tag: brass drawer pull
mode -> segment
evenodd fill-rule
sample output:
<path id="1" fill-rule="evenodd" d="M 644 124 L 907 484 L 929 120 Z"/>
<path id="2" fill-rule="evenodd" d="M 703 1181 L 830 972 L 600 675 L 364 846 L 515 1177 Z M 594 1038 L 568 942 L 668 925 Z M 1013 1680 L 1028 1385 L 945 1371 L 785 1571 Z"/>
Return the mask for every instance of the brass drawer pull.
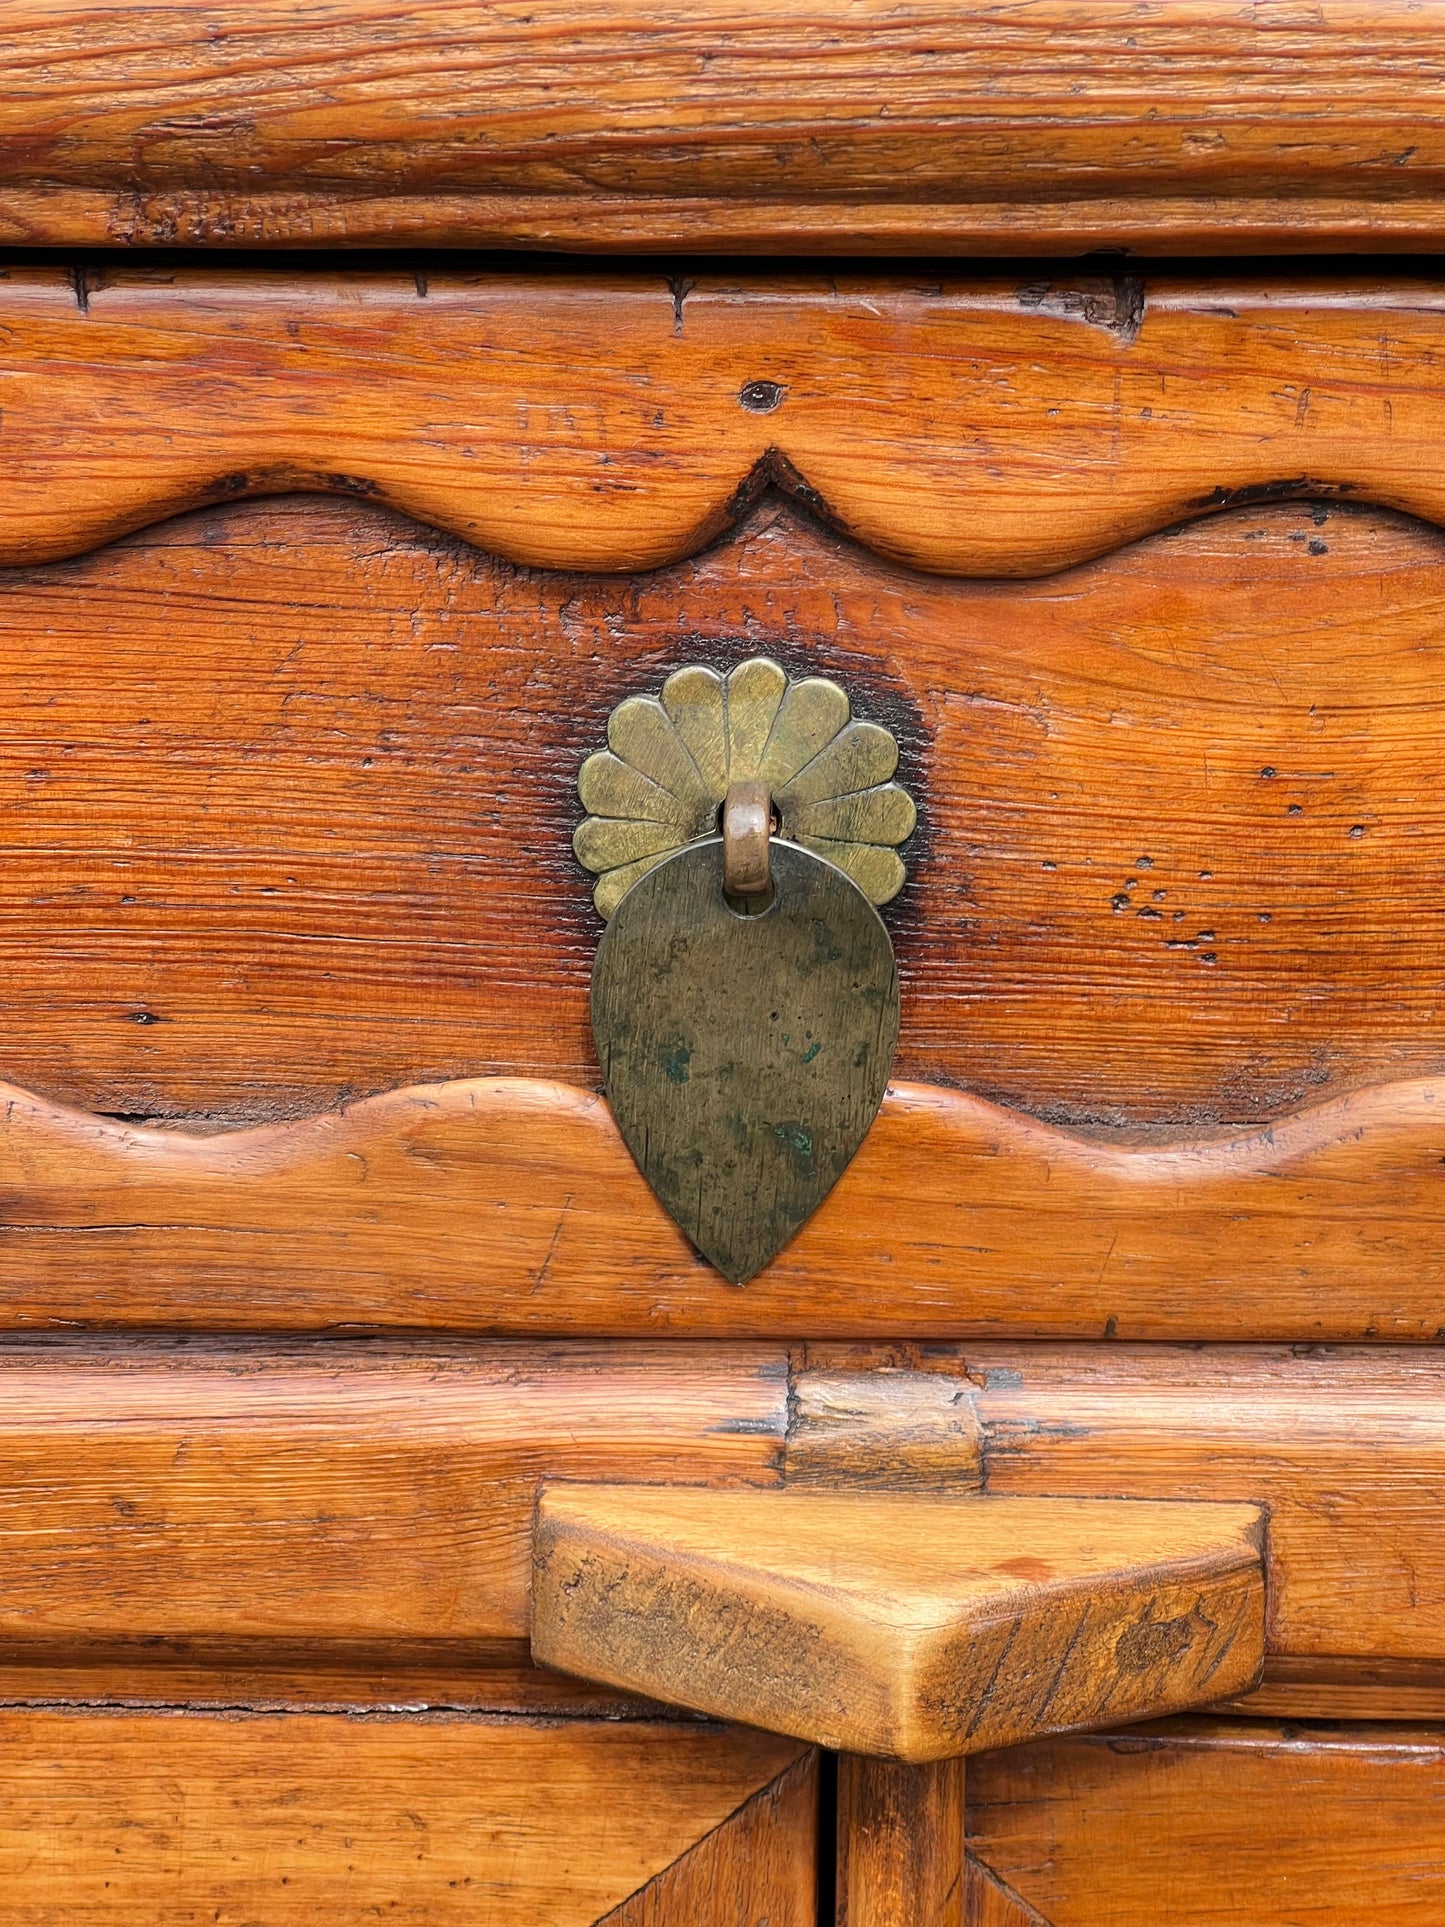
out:
<path id="1" fill-rule="evenodd" d="M 828 1194 L 874 1120 L 886 1089 L 899 1028 L 898 987 L 891 942 L 875 907 L 898 892 L 906 873 L 897 849 L 917 820 L 911 797 L 893 780 L 898 746 L 881 726 L 853 718 L 847 693 L 825 678 L 792 681 L 770 658 L 752 658 L 724 675 L 698 664 L 674 672 L 657 697 L 630 696 L 609 719 L 609 749 L 586 759 L 578 786 L 590 814 L 573 839 L 580 861 L 600 874 L 594 900 L 608 923 L 593 966 L 591 1019 L 607 1094 L 619 1129 L 652 1189 L 697 1248 L 730 1280 L 740 1284 L 769 1262 Z"/>

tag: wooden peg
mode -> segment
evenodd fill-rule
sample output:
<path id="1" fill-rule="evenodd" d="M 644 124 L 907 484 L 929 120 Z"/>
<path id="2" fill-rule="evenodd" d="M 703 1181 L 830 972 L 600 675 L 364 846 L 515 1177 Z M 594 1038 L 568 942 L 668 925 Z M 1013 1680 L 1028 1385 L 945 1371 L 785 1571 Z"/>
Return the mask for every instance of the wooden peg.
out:
<path id="1" fill-rule="evenodd" d="M 1256 1678 L 1264 1655 L 1264 1590 L 1260 1517 L 1253 1506 L 1119 1500 L 960 1498 L 813 1489 L 760 1491 L 628 1486 L 554 1486 L 541 1495 L 534 1547 L 533 1654 L 546 1665 L 712 1714 L 793 1735 L 840 1750 L 920 1763 L 1014 1744 L 1053 1732 L 1157 1716 L 1239 1691 Z"/>

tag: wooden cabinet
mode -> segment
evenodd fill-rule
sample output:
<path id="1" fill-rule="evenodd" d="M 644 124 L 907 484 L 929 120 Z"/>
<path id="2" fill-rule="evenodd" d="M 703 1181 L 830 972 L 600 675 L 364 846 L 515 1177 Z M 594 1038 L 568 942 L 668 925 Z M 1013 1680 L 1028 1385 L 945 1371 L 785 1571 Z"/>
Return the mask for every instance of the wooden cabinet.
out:
<path id="1" fill-rule="evenodd" d="M 762 7 L 499 9 L 461 0 L 128 7 L 59 1 L 0 22 L 0 750 L 0 1927 L 397 1921 L 429 1927 L 1244 1927 L 1445 1921 L 1438 1818 L 1445 1792 L 1445 790 L 1445 469 L 1443 94 L 1428 11 L 1354 2 L 835 6 L 825 20 Z M 723 673 L 757 657 L 845 689 L 853 719 L 887 729 L 917 818 L 886 918 L 902 1001 L 892 1085 L 855 1158 L 778 1255 L 740 1286 L 705 1262 L 649 1188 L 608 1110 L 587 995 L 602 923 L 574 848 L 578 773 L 616 708 L 690 663 Z"/>

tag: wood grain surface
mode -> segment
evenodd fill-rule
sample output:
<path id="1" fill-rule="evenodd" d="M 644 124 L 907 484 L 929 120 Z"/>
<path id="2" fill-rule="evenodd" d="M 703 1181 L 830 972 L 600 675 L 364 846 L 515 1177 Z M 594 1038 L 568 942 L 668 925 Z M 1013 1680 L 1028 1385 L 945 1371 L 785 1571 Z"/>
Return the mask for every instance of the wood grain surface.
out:
<path id="1" fill-rule="evenodd" d="M 0 1710 L 0 1872 L 6 1913 L 28 1927 L 180 1927 L 199 1918 L 295 1927 L 321 1919 L 340 1927 L 381 1918 L 415 1927 L 485 1922 L 490 1927 L 590 1927 L 730 1818 L 798 1758 L 796 1743 L 740 1730 L 602 1721 L 552 1722 L 460 1717 L 233 1716 Z M 806 1803 L 783 1801 L 747 1832 L 787 1830 L 769 1845 L 777 1863 L 811 1864 L 813 1845 Z M 736 1911 L 667 1916 L 667 1927 L 731 1927 Z M 789 1892 L 788 1881 L 759 1868 L 760 1888 Z M 750 1899 L 745 1880 L 734 1890 L 734 1904 Z"/>
<path id="2" fill-rule="evenodd" d="M 1197 1719 L 1166 1722 L 1118 1733 L 1052 1741 L 970 1762 L 968 1795 L 970 1848 L 1053 1927 L 1159 1927 L 1317 1927 L 1355 1919 L 1386 1927 L 1433 1927 L 1445 1911 L 1445 1867 L 1438 1852 L 1440 1811 L 1445 1778 L 1445 1735 L 1440 1727 L 1330 1729 Z"/>
<path id="3" fill-rule="evenodd" d="M 0 1637 L 0 1706 L 112 1706 L 137 1710 L 183 1707 L 206 1711 L 252 1711 L 273 1713 L 470 1712 L 551 1719 L 692 1719 L 688 1713 L 535 1666 L 526 1639 L 414 1638 L 399 1624 L 385 1637 L 363 1641 L 331 1637 L 319 1617 L 309 1638 L 197 1637 L 147 1633 L 111 1638 L 91 1631 L 56 1638 L 27 1628 L 17 1637 Z M 117 1561 L 113 1579 L 104 1562 L 107 1544 L 99 1535 L 76 1553 L 101 1588 L 110 1585 L 118 1619 L 129 1605 L 125 1560 Z M 214 1590 L 209 1618 L 241 1618 L 229 1577 L 221 1576 Z M 21 1588 L 36 1581 L 36 1566 L 17 1561 Z M 147 1619 L 143 1587 L 134 1602 Z M 164 1545 L 157 1555 L 163 1565 L 171 1556 Z"/>
<path id="4" fill-rule="evenodd" d="M 335 1343 L 291 1350 L 218 1341 L 191 1347 L 160 1342 L 128 1347 L 16 1347 L 0 1354 L 0 1550 L 7 1578 L 0 1604 L 0 1647 L 10 1658 L 84 1662 L 84 1646 L 131 1646 L 132 1675 L 143 1675 L 145 1642 L 159 1642 L 152 1659 L 184 1660 L 188 1648 L 230 1642 L 221 1662 L 239 1672 L 249 1642 L 251 1665 L 303 1672 L 307 1642 L 322 1696 L 354 1697 L 335 1678 L 415 1668 L 433 1675 L 517 1664 L 528 1627 L 533 1502 L 544 1475 L 614 1478 L 629 1465 L 642 1480 L 777 1484 L 788 1393 L 786 1359 L 779 1351 L 709 1353 L 697 1348 L 451 1347 Z"/>
<path id="5" fill-rule="evenodd" d="M 1339 0 L 1238 9 L 1220 0 L 1156 0 L 1148 6 L 920 0 L 901 11 L 878 0 L 842 0 L 824 15 L 725 0 L 651 6 L 644 19 L 613 0 L 572 0 L 539 14 L 464 0 L 277 0 L 258 6 L 35 0 L 8 8 L 0 55 L 12 79 L 0 118 L 5 240 L 36 243 L 257 245 L 421 241 L 444 245 L 853 252 L 1040 251 L 1114 247 L 1217 251 L 1437 246 L 1445 229 L 1442 91 L 1430 11 Z"/>
<path id="6" fill-rule="evenodd" d="M 867 1363 L 821 1360 L 814 1365 L 806 1347 L 795 1349 L 784 1462 L 788 1485 L 859 1486 L 896 1491 L 924 1488 L 958 1493 L 982 1482 L 982 1435 L 975 1408 L 974 1389 L 960 1356 L 956 1370 L 869 1369 Z"/>
<path id="7" fill-rule="evenodd" d="M 521 565 L 621 572 L 654 568 L 704 547 L 772 480 L 882 557 L 930 572 L 1022 577 L 1062 569 L 1184 520 L 1283 497 L 1374 502 L 1440 521 L 1445 487 L 1436 458 L 1445 412 L 1437 371 L 1445 343 L 1445 291 L 1429 277 L 1211 272 L 1190 278 L 1021 269 L 1013 278 L 939 279 L 936 274 L 668 274 L 665 270 L 406 274 L 122 266 L 5 269 L 0 284 L 2 447 L 14 464 L 0 507 L 0 563 L 30 563 L 71 554 L 197 503 L 304 487 L 380 501 Z M 1298 557 L 1291 580 L 1321 577 Z M 1252 679 L 1272 686 L 1256 655 Z"/>
<path id="8" fill-rule="evenodd" d="M 838 1761 L 836 1927 L 965 1927 L 963 1848 L 965 1824 L 965 1767 L 961 1758 L 915 1766 L 845 1754 Z"/>
<path id="9" fill-rule="evenodd" d="M 1436 804 L 1445 540 L 1383 513 L 1292 506 L 1240 510 L 1037 584 L 935 582 L 890 567 L 766 504 L 742 532 L 691 561 L 630 581 L 508 568 L 376 508 L 308 499 L 197 514 L 75 563 L 0 573 L 0 940 L 5 1080 L 84 1108 L 132 1117 L 239 1123 L 300 1114 L 407 1083 L 511 1072 L 596 1083 L 585 993 L 600 927 L 571 849 L 577 771 L 614 704 L 690 658 L 729 662 L 760 650 L 846 682 L 860 711 L 894 727 L 923 810 L 903 895 L 889 910 L 903 989 L 900 1076 L 951 1084 L 1092 1133 L 1154 1129 L 1165 1137 L 1265 1121 L 1343 1089 L 1442 1070 L 1442 815 Z"/>
<path id="10" fill-rule="evenodd" d="M 963 1927 L 1052 1927 L 1042 1915 L 972 1854 L 965 1852 L 963 1859 Z"/>
<path id="11" fill-rule="evenodd" d="M 646 1188 L 596 1094 L 530 1080 L 474 1080 L 397 1092 L 310 1120 L 203 1137 L 62 1111 L 10 1087 L 0 1094 L 0 1322 L 11 1328 L 65 1325 L 316 1331 L 339 1327 L 446 1328 L 502 1335 L 663 1335 L 722 1338 L 1059 1336 L 1126 1339 L 1431 1340 L 1439 1335 L 1445 1115 L 1437 1079 L 1358 1092 L 1252 1133 L 1159 1146 L 1089 1141 L 953 1091 L 899 1083 L 837 1189 L 777 1260 L 745 1288 L 730 1287 L 695 1254 Z"/>
<path id="12" fill-rule="evenodd" d="M 802 1347 L 791 1381 L 780 1348 L 312 1340 L 11 1338 L 0 1352 L 0 1701 L 88 1700 L 277 1707 L 396 1705 L 638 1717 L 635 1699 L 530 1668 L 525 1643 L 534 1494 L 542 1477 L 790 1487 L 800 1504 L 841 1489 L 877 1493 L 881 1479 L 921 1493 L 1177 1498 L 1260 1504 L 1269 1510 L 1269 1668 L 1251 1711 L 1293 1717 L 1445 1718 L 1442 1369 L 1434 1348 L 922 1346 L 914 1368 L 847 1373 L 835 1347 Z"/>
<path id="13" fill-rule="evenodd" d="M 1268 1657 L 1259 1686 L 1247 1694 L 1214 1704 L 1210 1710 L 1220 1713 L 1284 1720 L 1347 1720 L 1445 1723 L 1445 1664 L 1438 1657 L 1421 1659 L 1343 1657 L 1331 1660 L 1286 1654 Z"/>
<path id="14" fill-rule="evenodd" d="M 1256 1679 L 1265 1653 L 1262 1516 L 1250 1506 L 930 1497 L 850 1491 L 737 1492 L 547 1483 L 538 1502 L 531 1629 L 533 1655 L 558 1670 L 846 1751 L 922 1763 L 1010 1744 L 1029 1735 L 1165 1713 L 1242 1689 Z"/>
<path id="15" fill-rule="evenodd" d="M 1320 1662 L 1318 1678 L 1331 1679 L 1330 1656 L 1445 1662 L 1445 1546 L 1436 1511 L 1445 1477 L 1445 1364 L 1438 1349 L 1411 1352 L 1247 1347 L 1204 1348 L 968 1346 L 968 1371 L 977 1380 L 986 1491 L 999 1494 L 1078 1494 L 1259 1501 L 1269 1513 L 1269 1648 L 1292 1657 L 1297 1677 L 1309 1658 Z"/>
<path id="16" fill-rule="evenodd" d="M 810 1751 L 604 1919 L 597 1927 L 754 1927 L 821 1927 L 817 1917 L 818 1756 Z"/>

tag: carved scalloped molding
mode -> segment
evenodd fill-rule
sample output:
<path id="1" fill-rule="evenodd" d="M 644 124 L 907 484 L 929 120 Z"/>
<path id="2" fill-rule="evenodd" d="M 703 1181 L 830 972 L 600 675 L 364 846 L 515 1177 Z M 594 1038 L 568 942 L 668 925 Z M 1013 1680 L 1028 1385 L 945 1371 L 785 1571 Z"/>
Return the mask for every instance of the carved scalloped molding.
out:
<path id="1" fill-rule="evenodd" d="M 0 408 L 12 461 L 0 501 L 0 565 L 62 558 L 199 503 L 301 488 L 379 499 L 521 565 L 622 572 L 648 569 L 690 554 L 733 523 L 764 486 L 778 485 L 881 557 L 931 573 L 1037 576 L 1107 552 L 1181 520 L 1270 499 L 1338 495 L 1445 522 L 1445 395 L 1433 373 L 1445 353 L 1445 293 L 1432 283 L 1343 281 L 1317 292 L 1285 282 L 1148 280 L 1123 305 L 1086 298 L 1099 278 L 922 286 L 914 279 L 703 279 L 677 292 L 662 274 L 479 277 L 150 271 L 127 267 L 77 281 L 64 269 L 16 269 L 0 285 Z"/>
<path id="2" fill-rule="evenodd" d="M 836 1190 L 780 1256 L 742 1291 L 725 1287 L 694 1253 L 644 1185 L 599 1095 L 556 1082 L 481 1078 L 396 1091 L 312 1119 L 207 1137 L 131 1127 L 0 1086 L 0 1327 L 63 1322 L 301 1330 L 353 1325 L 587 1335 L 790 1336 L 979 1338 L 991 1334 L 1193 1340 L 1420 1340 L 1438 1337 L 1445 1244 L 1445 1080 L 1414 1080 L 1351 1093 L 1245 1134 L 1143 1148 L 1094 1143 L 954 1090 L 899 1083 Z"/>

